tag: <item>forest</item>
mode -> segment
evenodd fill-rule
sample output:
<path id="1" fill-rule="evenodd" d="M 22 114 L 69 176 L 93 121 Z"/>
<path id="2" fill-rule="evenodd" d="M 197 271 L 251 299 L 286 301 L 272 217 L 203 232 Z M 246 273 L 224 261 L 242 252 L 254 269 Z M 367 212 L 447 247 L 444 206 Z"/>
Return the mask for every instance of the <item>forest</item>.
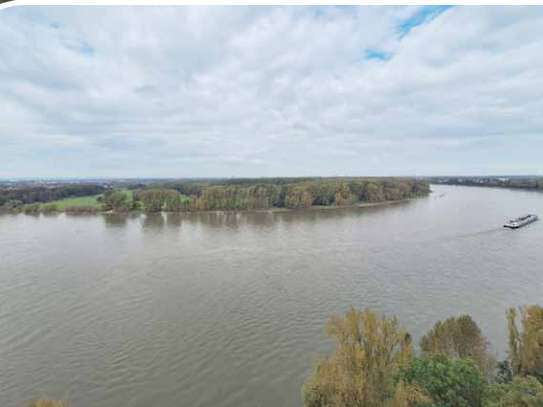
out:
<path id="1" fill-rule="evenodd" d="M 137 210 L 148 212 L 161 212 L 231 210 L 248 210 L 281 208 L 288 209 L 301 209 L 315 207 L 348 206 L 364 203 L 375 203 L 408 199 L 423 196 L 430 192 L 429 184 L 424 181 L 406 178 L 266 178 L 258 179 L 160 181 L 143 184 L 133 184 L 119 188 L 96 185 L 66 186 L 51 190 L 35 187 L 27 189 L 0 191 L 4 210 L 23 211 L 28 213 L 51 212 L 62 210 L 69 212 L 85 212 L 110 211 L 123 212 Z M 70 196 L 81 196 L 85 195 L 97 195 L 95 201 L 73 206 L 62 206 L 62 201 L 57 200 Z"/>
<path id="2" fill-rule="evenodd" d="M 491 351 L 489 342 L 473 319 L 467 314 L 437 322 L 420 340 L 418 354 L 414 349 L 411 335 L 401 326 L 396 318 L 382 316 L 370 310 L 359 311 L 352 309 L 343 316 L 332 316 L 326 327 L 327 334 L 335 341 L 335 349 L 332 354 L 318 362 L 312 375 L 303 386 L 303 398 L 305 407 L 543 407 L 543 308 L 536 305 L 507 309 L 506 317 L 508 332 L 508 351 L 506 360 L 497 361 Z"/>
<path id="3" fill-rule="evenodd" d="M 235 183 L 213 184 L 206 185 L 193 183 L 177 184 L 168 184 L 160 188 L 154 187 L 136 191 L 134 198 L 141 201 L 145 211 L 170 210 L 186 210 L 190 211 L 211 210 L 236 210 L 282 208 L 295 209 L 308 208 L 314 206 L 340 206 L 351 205 L 361 202 L 380 202 L 390 200 L 400 200 L 423 195 L 429 192 L 427 184 L 411 180 L 380 179 L 366 180 L 355 180 L 324 179 L 289 182 L 261 182 L 255 183 L 239 181 Z M 174 195 L 177 191 L 179 198 Z"/>

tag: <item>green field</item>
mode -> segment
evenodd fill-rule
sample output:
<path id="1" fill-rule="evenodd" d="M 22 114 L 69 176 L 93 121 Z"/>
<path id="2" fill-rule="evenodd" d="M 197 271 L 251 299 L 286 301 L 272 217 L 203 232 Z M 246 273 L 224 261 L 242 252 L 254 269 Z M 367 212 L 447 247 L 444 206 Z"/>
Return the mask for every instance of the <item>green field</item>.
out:
<path id="1" fill-rule="evenodd" d="M 46 203 L 47 204 L 53 204 L 57 205 L 58 210 L 61 211 L 65 210 L 68 207 L 91 207 L 100 210 L 102 206 L 100 202 L 96 199 L 102 195 L 100 194 L 97 195 L 68 198 L 63 199 Z M 131 201 L 133 198 L 133 191 L 126 189 L 119 189 L 123 192 L 128 195 L 128 197 Z"/>
<path id="2" fill-rule="evenodd" d="M 94 195 L 92 196 L 88 196 L 68 198 L 60 200 L 49 202 L 46 204 L 53 204 L 57 205 L 58 210 L 61 211 L 69 207 L 93 207 L 100 210 L 101 204 L 96 199 L 101 195 Z"/>

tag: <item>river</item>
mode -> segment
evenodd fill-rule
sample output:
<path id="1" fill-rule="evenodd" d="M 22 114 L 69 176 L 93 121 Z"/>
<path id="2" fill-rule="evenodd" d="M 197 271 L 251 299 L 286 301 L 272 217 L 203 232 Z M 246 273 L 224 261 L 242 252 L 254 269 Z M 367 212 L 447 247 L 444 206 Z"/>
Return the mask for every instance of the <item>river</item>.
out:
<path id="1" fill-rule="evenodd" d="M 393 205 L 378 207 L 278 212 L 202 213 L 150 215 L 0 215 L 0 404 L 5 407 L 20 406 L 32 398 L 46 396 L 70 400 L 73 407 L 171 407 L 175 406 L 252 407 L 301 406 L 301 385 L 311 371 L 314 361 L 332 347 L 323 330 L 326 318 L 354 306 L 396 315 L 416 340 L 439 319 L 469 312 L 483 329 L 498 357 L 503 357 L 506 345 L 505 308 L 543 301 L 543 220 L 516 231 L 501 227 L 506 219 L 530 212 L 543 215 L 543 193 L 515 190 L 434 185 L 431 196 Z"/>

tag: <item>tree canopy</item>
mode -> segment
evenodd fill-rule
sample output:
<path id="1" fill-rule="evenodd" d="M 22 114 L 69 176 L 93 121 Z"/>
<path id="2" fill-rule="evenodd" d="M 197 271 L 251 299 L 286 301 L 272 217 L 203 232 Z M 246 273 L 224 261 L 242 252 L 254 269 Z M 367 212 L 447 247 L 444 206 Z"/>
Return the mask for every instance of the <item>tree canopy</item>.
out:
<path id="1" fill-rule="evenodd" d="M 421 338 L 420 345 L 423 354 L 443 354 L 457 358 L 471 358 L 483 372 L 490 373 L 493 369 L 495 363 L 488 351 L 488 341 L 482 334 L 481 330 L 473 319 L 468 315 L 460 315 L 462 316 L 448 318 L 444 321 L 438 321 L 428 333 Z"/>
<path id="2" fill-rule="evenodd" d="M 357 406 L 376 407 L 384 406 L 387 402 L 390 406 L 395 399 L 396 385 L 396 376 L 409 362 L 412 354 L 411 339 L 395 318 L 380 316 L 370 310 L 360 311 L 352 309 L 343 317 L 333 316 L 327 324 L 327 333 L 336 341 L 336 350 L 331 356 L 319 362 L 313 375 L 304 386 L 304 402 L 307 407 L 353 407 Z M 396 403 L 410 397 L 396 396 Z M 413 394 L 410 391 L 406 392 L 402 390 L 403 394 Z"/>
<path id="3" fill-rule="evenodd" d="M 543 307 L 536 305 L 522 307 L 518 313 L 516 309 L 511 308 L 507 311 L 507 315 L 509 336 L 509 357 L 510 365 L 514 375 L 531 375 L 539 378 L 543 378 Z M 520 328 L 517 323 L 517 318 L 520 313 Z"/>
<path id="4" fill-rule="evenodd" d="M 485 383 L 481 372 L 471 359 L 455 358 L 449 357 L 443 354 L 434 354 L 412 360 L 408 367 L 401 372 L 400 376 L 406 383 L 419 385 L 432 400 L 421 405 L 431 407 L 482 407 L 483 395 Z"/>
<path id="5" fill-rule="evenodd" d="M 543 407 L 542 367 L 543 363 L 543 308 L 534 305 L 520 308 L 520 324 L 517 310 L 511 309 L 507 312 L 510 340 L 509 360 L 496 364 L 489 354 L 488 342 L 475 322 L 468 314 L 439 321 L 421 338 L 421 353 L 417 357 L 411 347 L 410 335 L 401 327 L 396 319 L 379 316 L 370 310 L 358 311 L 352 309 L 343 317 L 333 316 L 327 324 L 327 332 L 335 341 L 335 349 L 331 355 L 317 363 L 315 370 L 303 387 L 304 402 L 306 407 L 524 407 Z"/>
<path id="6" fill-rule="evenodd" d="M 485 400 L 484 407 L 539 407 L 543 406 L 543 385 L 535 378 L 530 376 L 524 377 L 516 376 L 510 383 L 494 384 L 488 386 L 485 392 Z"/>

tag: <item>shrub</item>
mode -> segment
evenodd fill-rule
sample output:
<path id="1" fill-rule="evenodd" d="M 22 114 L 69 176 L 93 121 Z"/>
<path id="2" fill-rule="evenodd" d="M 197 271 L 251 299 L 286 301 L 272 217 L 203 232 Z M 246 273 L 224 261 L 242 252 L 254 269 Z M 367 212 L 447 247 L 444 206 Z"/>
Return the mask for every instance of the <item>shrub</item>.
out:
<path id="1" fill-rule="evenodd" d="M 483 395 L 485 387 L 485 382 L 479 369 L 471 359 L 464 359 L 452 358 L 442 354 L 436 354 L 413 360 L 407 369 L 403 369 L 399 377 L 407 383 L 418 385 L 430 396 L 433 401 L 422 405 L 441 407 L 478 407 L 482 406 Z"/>
<path id="2" fill-rule="evenodd" d="M 41 207 L 41 211 L 44 213 L 49 213 L 56 212 L 58 211 L 58 207 L 56 204 L 50 203 L 48 204 L 43 204 Z"/>
<path id="3" fill-rule="evenodd" d="M 38 203 L 34 203 L 32 204 L 28 204 L 23 207 L 23 212 L 26 214 L 34 214 L 39 213 L 40 209 L 40 204 Z"/>
<path id="4" fill-rule="evenodd" d="M 485 396 L 484 407 L 539 407 L 543 406 L 543 385 L 535 378 L 530 376 L 526 377 L 521 377 L 517 376 L 510 383 L 502 384 L 493 384 L 489 386 L 485 392 Z"/>

